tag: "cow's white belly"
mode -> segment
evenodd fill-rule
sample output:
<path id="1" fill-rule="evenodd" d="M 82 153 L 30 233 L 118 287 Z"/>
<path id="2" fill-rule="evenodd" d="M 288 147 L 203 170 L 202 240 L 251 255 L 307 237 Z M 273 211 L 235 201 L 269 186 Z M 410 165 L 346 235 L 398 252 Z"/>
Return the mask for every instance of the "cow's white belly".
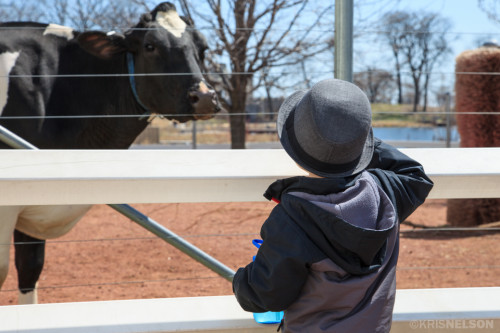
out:
<path id="1" fill-rule="evenodd" d="M 91 205 L 73 205 L 55 206 L 49 205 L 47 206 L 25 206 L 20 209 L 17 222 L 15 228 L 20 231 L 35 238 L 44 239 L 48 239 L 60 237 L 69 231 L 91 207 Z M 0 213 L 2 208 L 10 208 L 8 207 L 0 207 Z"/>
<path id="2" fill-rule="evenodd" d="M 46 239 L 55 238 L 63 235 L 69 231 L 91 207 L 91 205 L 72 205 L 68 206 L 0 206 L 0 289 L 7 275 L 9 266 L 9 254 L 12 236 L 14 229 L 17 229 L 33 237 L 40 239 Z"/>

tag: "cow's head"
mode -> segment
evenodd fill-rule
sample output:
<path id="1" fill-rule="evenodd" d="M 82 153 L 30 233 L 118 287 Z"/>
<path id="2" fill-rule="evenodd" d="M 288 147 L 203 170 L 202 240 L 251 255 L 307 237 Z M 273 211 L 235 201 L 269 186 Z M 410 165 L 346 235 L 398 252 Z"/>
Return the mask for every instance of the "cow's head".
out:
<path id="1" fill-rule="evenodd" d="M 92 54 L 101 58 L 111 58 L 119 54 L 128 53 L 128 57 L 133 60 L 133 71 L 138 74 L 135 78 L 137 95 L 141 103 L 154 113 L 161 114 L 167 114 L 169 119 L 175 119 L 182 122 L 194 119 L 208 119 L 221 109 L 215 90 L 203 79 L 201 69 L 207 44 L 205 38 L 199 31 L 195 30 L 193 24 L 188 20 L 178 15 L 174 5 L 170 3 L 161 3 L 150 13 L 144 14 L 137 25 L 122 35 L 112 33 L 94 32 L 85 32 L 79 35 L 78 39 L 80 46 Z"/>

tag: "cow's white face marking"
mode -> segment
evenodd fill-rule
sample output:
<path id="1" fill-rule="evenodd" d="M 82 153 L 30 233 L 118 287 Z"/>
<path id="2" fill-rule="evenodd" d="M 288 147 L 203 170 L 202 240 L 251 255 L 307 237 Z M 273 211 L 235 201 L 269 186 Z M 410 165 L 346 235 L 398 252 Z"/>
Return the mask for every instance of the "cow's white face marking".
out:
<path id="1" fill-rule="evenodd" d="M 8 96 L 9 80 L 9 75 L 17 60 L 19 56 L 20 52 L 7 52 L 0 54 L 0 115 L 2 114 L 3 110 L 7 103 Z"/>
<path id="2" fill-rule="evenodd" d="M 58 36 L 70 40 L 74 38 L 73 29 L 69 27 L 64 26 L 55 24 L 49 24 L 43 33 L 43 35 L 47 35 L 48 34 Z"/>
<path id="3" fill-rule="evenodd" d="M 175 36 L 175 37 L 180 38 L 186 29 L 187 24 L 183 21 L 175 10 L 171 10 L 167 12 L 157 12 L 156 17 L 156 21 L 159 24 Z"/>

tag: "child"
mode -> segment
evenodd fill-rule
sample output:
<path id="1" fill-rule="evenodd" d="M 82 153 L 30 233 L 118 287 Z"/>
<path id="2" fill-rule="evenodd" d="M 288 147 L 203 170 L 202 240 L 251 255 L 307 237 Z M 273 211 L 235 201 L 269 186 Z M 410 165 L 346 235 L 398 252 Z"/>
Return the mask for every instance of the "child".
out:
<path id="1" fill-rule="evenodd" d="M 310 333 L 315 332 L 390 332 L 395 295 L 395 275 L 399 242 L 399 223 L 406 219 L 426 198 L 433 185 L 420 164 L 388 145 L 373 137 L 371 125 L 371 107 L 366 95 L 354 85 L 345 81 L 330 79 L 317 83 L 308 91 L 297 91 L 285 100 L 280 108 L 277 123 L 278 134 L 284 149 L 299 166 L 309 172 L 309 177 L 295 177 L 276 181 L 265 192 L 264 197 L 279 202 L 261 228 L 262 244 L 253 262 L 238 270 L 233 280 L 233 291 L 243 310 L 254 312 L 285 311 L 282 327 L 284 332 Z"/>

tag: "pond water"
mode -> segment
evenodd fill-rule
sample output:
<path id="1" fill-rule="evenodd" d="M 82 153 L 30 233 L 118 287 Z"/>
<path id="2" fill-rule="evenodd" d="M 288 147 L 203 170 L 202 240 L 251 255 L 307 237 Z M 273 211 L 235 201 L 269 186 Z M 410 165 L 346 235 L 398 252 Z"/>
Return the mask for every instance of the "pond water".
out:
<path id="1" fill-rule="evenodd" d="M 374 136 L 387 141 L 446 141 L 446 127 L 373 127 Z M 451 128 L 451 141 L 459 141 L 459 135 L 456 126 Z"/>

